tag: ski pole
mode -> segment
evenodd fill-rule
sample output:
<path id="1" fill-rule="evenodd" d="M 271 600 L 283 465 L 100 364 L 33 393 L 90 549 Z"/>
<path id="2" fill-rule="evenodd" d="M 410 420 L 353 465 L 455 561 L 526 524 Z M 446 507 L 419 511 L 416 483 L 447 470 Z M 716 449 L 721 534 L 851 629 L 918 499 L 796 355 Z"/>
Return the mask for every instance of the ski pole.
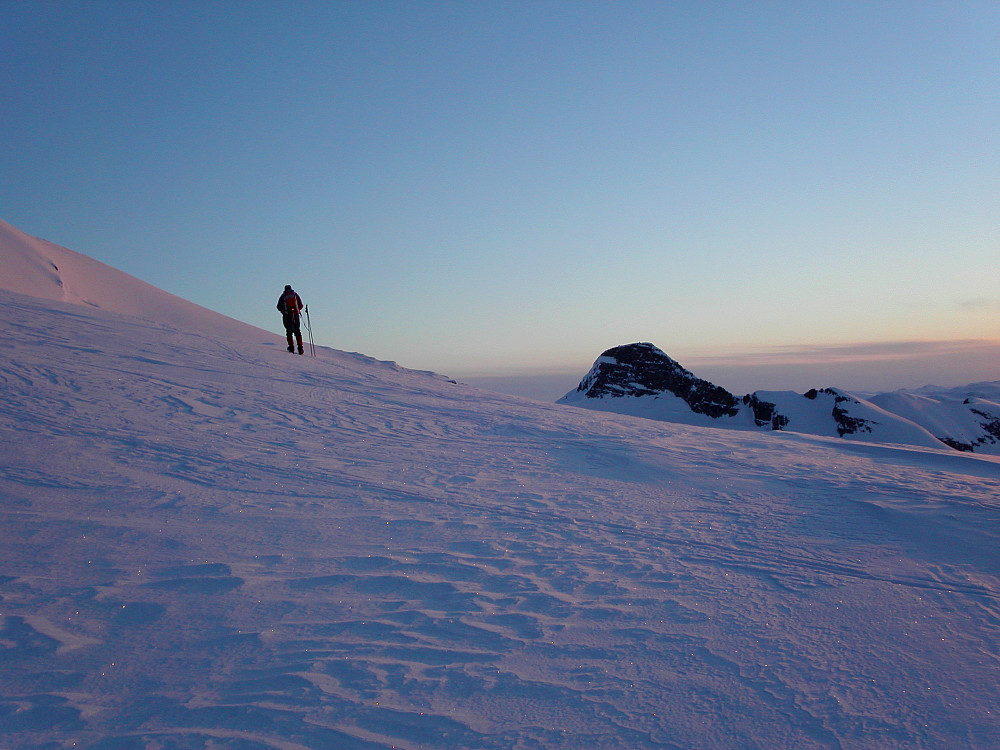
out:
<path id="1" fill-rule="evenodd" d="M 309 315 L 308 305 L 304 305 L 304 311 L 306 315 L 306 327 L 307 329 L 310 347 L 310 356 L 314 357 L 316 356 L 312 330 L 311 325 L 311 321 Z"/>

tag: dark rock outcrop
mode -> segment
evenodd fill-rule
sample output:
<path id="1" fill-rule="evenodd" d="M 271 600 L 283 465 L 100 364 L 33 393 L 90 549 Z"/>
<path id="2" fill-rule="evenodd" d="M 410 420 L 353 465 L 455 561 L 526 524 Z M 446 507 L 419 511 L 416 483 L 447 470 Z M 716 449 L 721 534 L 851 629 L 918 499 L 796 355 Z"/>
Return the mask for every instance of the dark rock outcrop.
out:
<path id="1" fill-rule="evenodd" d="M 978 418 L 982 433 L 978 438 L 970 441 L 961 441 L 948 437 L 938 437 L 942 442 L 957 450 L 971 452 L 985 445 L 991 445 L 1000 442 L 1000 417 L 983 409 L 970 406 L 969 411 Z M 963 405 L 969 405 L 973 403 L 972 399 L 966 399 Z"/>
<path id="2" fill-rule="evenodd" d="M 739 399 L 724 389 L 697 377 L 651 343 L 636 343 L 615 347 L 604 352 L 576 389 L 588 398 L 657 396 L 670 393 L 684 400 L 694 412 L 716 418 L 736 415 L 739 410 Z"/>
<path id="3" fill-rule="evenodd" d="M 873 423 L 866 419 L 851 417 L 842 404 L 859 404 L 857 400 L 843 394 L 832 388 L 811 389 L 802 395 L 811 400 L 815 400 L 820 393 L 834 396 L 834 406 L 831 413 L 836 425 L 837 432 L 840 437 L 847 435 L 863 432 L 871 433 Z"/>
<path id="4" fill-rule="evenodd" d="M 781 414 L 777 411 L 777 404 L 760 399 L 756 394 L 748 394 L 743 397 L 743 404 L 750 408 L 754 416 L 754 422 L 759 427 L 769 426 L 773 430 L 779 430 L 788 425 L 789 421 L 788 417 Z"/>

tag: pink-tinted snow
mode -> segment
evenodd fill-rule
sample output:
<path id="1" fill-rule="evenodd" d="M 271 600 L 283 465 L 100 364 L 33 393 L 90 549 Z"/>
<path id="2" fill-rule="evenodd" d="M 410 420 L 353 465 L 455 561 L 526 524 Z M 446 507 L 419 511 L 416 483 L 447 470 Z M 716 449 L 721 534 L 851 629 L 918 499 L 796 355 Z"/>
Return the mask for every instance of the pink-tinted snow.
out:
<path id="1" fill-rule="evenodd" d="M 316 358 L 289 355 L 277 335 L 228 322 L 88 259 L 3 229 L 4 288 L 0 295 L 4 356 L 0 364 L 0 746 L 14 748 L 162 748 L 311 750 L 350 748 L 886 749 L 995 748 L 1000 740 L 1000 538 L 1000 464 L 995 459 L 933 449 L 668 424 L 500 396 L 353 354 L 320 347 Z"/>

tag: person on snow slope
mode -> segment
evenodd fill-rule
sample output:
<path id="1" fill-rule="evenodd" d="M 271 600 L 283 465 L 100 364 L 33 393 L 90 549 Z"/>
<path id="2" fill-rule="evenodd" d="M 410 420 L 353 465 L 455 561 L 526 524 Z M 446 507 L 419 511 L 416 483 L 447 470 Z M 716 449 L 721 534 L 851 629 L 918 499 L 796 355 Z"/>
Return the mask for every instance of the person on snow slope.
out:
<path id="1" fill-rule="evenodd" d="M 303 343 L 300 325 L 300 314 L 303 307 L 302 301 L 298 294 L 292 289 L 291 285 L 286 285 L 278 300 L 276 308 L 282 313 L 282 321 L 286 332 L 287 346 L 289 352 L 294 352 L 293 339 L 294 335 L 297 345 L 298 355 L 303 355 Z"/>

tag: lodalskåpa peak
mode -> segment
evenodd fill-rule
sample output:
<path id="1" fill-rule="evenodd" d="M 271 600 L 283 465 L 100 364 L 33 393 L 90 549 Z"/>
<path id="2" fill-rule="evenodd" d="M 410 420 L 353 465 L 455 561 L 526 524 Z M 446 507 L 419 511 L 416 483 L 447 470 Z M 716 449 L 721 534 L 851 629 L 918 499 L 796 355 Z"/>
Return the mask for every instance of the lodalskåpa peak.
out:
<path id="1" fill-rule="evenodd" d="M 669 393 L 684 401 L 693 412 L 714 418 L 737 415 L 740 408 L 740 401 L 726 390 L 696 376 L 651 343 L 642 342 L 615 347 L 603 352 L 576 390 L 591 399 L 608 396 L 613 398 L 650 396 L 655 397 Z"/>
<path id="2" fill-rule="evenodd" d="M 739 397 L 706 380 L 699 378 L 650 342 L 642 342 L 616 346 L 602 353 L 577 387 L 558 401 L 562 404 L 670 422 L 748 430 L 777 430 L 882 443 L 912 445 L 929 448 L 1000 454 L 1000 383 L 979 383 L 963 389 L 922 388 L 917 392 L 899 391 L 866 397 L 830 387 L 811 389 L 802 394 L 789 391 L 758 391 Z"/>

